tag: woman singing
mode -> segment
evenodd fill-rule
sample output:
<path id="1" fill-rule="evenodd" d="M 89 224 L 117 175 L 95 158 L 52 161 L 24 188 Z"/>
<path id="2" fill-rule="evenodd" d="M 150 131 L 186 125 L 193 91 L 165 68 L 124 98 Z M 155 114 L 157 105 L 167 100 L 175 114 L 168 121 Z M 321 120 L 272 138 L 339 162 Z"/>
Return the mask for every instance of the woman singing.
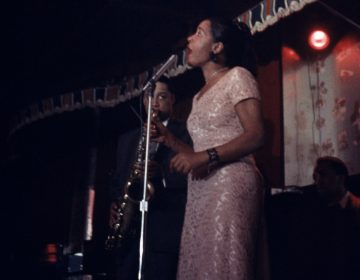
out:
<path id="1" fill-rule="evenodd" d="M 171 160 L 170 166 L 172 170 L 188 174 L 188 192 L 185 219 L 182 236 L 177 278 L 181 280 L 227 279 L 248 280 L 255 279 L 256 250 L 262 206 L 263 194 L 262 180 L 251 154 L 263 145 L 264 134 L 259 91 L 253 75 L 255 71 L 255 57 L 251 45 L 251 33 L 245 24 L 236 25 L 217 18 L 209 18 L 200 22 L 195 33 L 188 37 L 187 52 L 187 62 L 190 66 L 201 68 L 206 83 L 193 99 L 192 110 L 187 121 L 187 126 L 195 147 L 190 148 L 175 138 L 160 124 L 156 124 L 157 135 L 159 140 L 170 146 L 179 153 Z"/>

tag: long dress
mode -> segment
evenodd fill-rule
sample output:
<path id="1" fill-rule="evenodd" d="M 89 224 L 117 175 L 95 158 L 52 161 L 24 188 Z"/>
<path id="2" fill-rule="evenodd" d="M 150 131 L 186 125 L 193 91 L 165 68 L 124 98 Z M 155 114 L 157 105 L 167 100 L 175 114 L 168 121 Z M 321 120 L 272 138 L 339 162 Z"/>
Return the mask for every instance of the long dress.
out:
<path id="1" fill-rule="evenodd" d="M 194 181 L 188 178 L 188 193 L 184 225 L 182 235 L 177 280 L 219 280 L 223 279 L 250 280 L 254 279 L 254 273 L 256 249 L 256 243 L 258 235 L 262 198 L 262 185 L 261 176 L 257 169 L 252 155 L 248 155 L 235 162 L 225 165 L 209 174 L 205 179 Z M 261 99 L 254 77 L 245 69 L 237 66 L 229 71 L 199 99 L 197 95 L 193 98 L 192 110 L 187 121 L 188 130 L 193 141 L 195 152 L 222 145 L 243 133 L 243 127 L 235 111 L 234 107 L 237 103 L 249 98 Z"/>

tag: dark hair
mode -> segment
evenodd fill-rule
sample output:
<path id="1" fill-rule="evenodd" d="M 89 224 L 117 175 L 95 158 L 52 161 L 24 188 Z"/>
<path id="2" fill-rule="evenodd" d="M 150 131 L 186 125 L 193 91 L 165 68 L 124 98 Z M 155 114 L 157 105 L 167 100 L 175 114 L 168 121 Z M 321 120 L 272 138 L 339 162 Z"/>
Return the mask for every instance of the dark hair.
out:
<path id="1" fill-rule="evenodd" d="M 225 64 L 230 67 L 237 66 L 241 66 L 245 68 L 249 71 L 255 76 L 257 71 L 256 66 L 256 56 L 253 47 L 252 39 L 252 35 L 248 26 L 244 23 L 240 22 L 236 22 L 216 17 L 211 17 L 206 19 L 209 20 L 211 24 L 211 31 L 215 42 L 221 42 L 224 44 Z M 211 56 L 214 58 L 214 55 Z"/>
<path id="2" fill-rule="evenodd" d="M 325 156 L 317 159 L 316 163 L 317 165 L 323 163 L 328 164 L 329 167 L 334 171 L 336 175 L 344 176 L 346 179 L 348 176 L 348 170 L 346 165 L 343 161 L 336 157 L 329 156 Z"/>
<path id="3" fill-rule="evenodd" d="M 330 168 L 334 171 L 336 175 L 342 175 L 346 177 L 348 177 L 349 173 L 345 163 L 340 159 L 336 157 L 326 156 L 324 157 L 320 157 L 316 160 L 316 164 L 322 163 L 326 163 L 329 164 Z"/>
<path id="4" fill-rule="evenodd" d="M 163 75 L 158 79 L 158 83 L 159 82 L 166 84 L 170 93 L 175 94 L 175 89 L 173 80 L 168 77 L 164 75 Z"/>

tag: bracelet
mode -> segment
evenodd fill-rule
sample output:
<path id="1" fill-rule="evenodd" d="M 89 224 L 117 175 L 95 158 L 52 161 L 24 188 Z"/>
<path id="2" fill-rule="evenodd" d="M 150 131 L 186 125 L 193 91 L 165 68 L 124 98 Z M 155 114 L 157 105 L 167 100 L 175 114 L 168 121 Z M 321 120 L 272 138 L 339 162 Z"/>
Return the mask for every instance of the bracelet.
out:
<path id="1" fill-rule="evenodd" d="M 207 153 L 209 158 L 208 169 L 209 170 L 216 166 L 220 163 L 220 159 L 217 150 L 215 148 L 211 148 L 206 150 Z"/>

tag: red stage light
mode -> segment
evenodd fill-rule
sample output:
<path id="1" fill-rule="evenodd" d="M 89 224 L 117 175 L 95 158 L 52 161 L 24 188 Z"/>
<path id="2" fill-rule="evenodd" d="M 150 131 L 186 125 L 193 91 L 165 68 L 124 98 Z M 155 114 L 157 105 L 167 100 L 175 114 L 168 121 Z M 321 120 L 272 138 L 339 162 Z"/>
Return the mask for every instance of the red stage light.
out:
<path id="1" fill-rule="evenodd" d="M 310 35 L 309 34 L 308 42 L 311 47 L 316 50 L 324 50 L 330 43 L 330 38 L 328 34 L 324 31 L 319 29 L 312 31 Z"/>

